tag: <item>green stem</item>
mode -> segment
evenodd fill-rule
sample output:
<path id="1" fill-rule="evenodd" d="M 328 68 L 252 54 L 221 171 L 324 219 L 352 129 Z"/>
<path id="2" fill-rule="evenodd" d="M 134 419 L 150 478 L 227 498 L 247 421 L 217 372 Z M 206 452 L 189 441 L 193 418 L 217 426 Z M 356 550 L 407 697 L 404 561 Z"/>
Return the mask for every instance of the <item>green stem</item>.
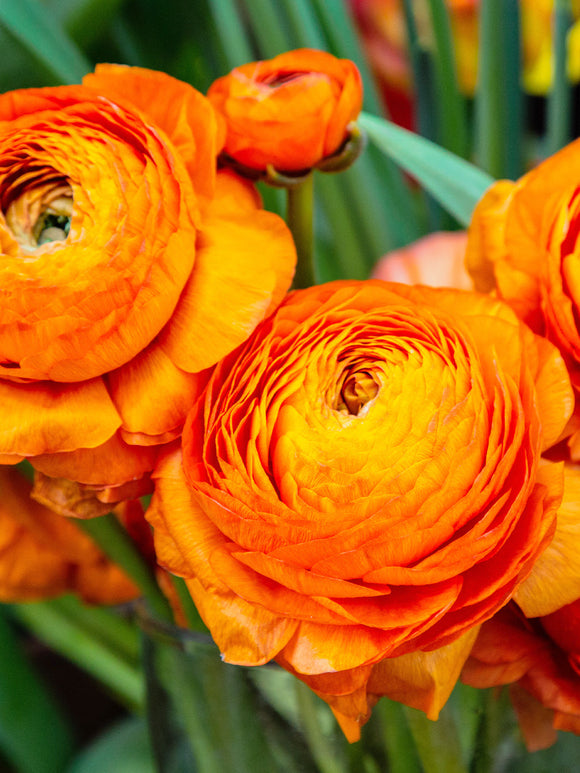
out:
<path id="1" fill-rule="evenodd" d="M 315 284 L 313 256 L 313 238 L 314 176 L 311 172 L 299 186 L 287 188 L 287 207 L 286 220 L 293 236 L 297 252 L 297 264 L 294 284 L 294 288 L 305 288 Z"/>
<path id="2" fill-rule="evenodd" d="M 151 608 L 151 611 L 161 619 L 172 622 L 173 616 L 167 600 L 159 588 L 152 568 L 148 565 L 123 527 L 113 513 L 101 517 L 76 521 L 78 527 L 91 537 L 94 541 L 109 558 L 121 567 L 140 589 Z"/>
<path id="3" fill-rule="evenodd" d="M 86 605 L 73 595 L 65 595 L 42 603 L 49 606 L 59 614 L 72 621 L 106 647 L 114 652 L 130 665 L 137 669 L 140 662 L 140 640 L 139 631 L 132 621 L 122 618 L 114 609 Z"/>
<path id="4" fill-rule="evenodd" d="M 554 11 L 554 66 L 552 86 L 548 100 L 547 131 L 547 151 L 550 156 L 570 141 L 571 124 L 571 88 L 567 75 L 567 37 L 572 21 L 572 15 L 571 0 L 556 0 Z"/>
<path id="5" fill-rule="evenodd" d="M 429 720 L 423 712 L 404 706 L 403 708 L 410 730 L 415 742 L 415 746 L 425 773 L 467 773 L 467 768 L 462 759 L 462 752 L 456 726 L 450 711 L 444 709 L 437 722 Z"/>
<path id="6" fill-rule="evenodd" d="M 335 744 L 323 733 L 318 716 L 316 703 L 320 700 L 307 686 L 297 679 L 295 685 L 297 702 L 301 720 L 302 729 L 313 758 L 321 773 L 345 773 L 345 766 L 337 760 Z"/>
<path id="7" fill-rule="evenodd" d="M 380 725 L 380 730 L 383 737 L 390 773 L 421 773 L 421 767 L 410 731 L 404 715 L 402 705 L 383 697 L 373 710 Z"/>

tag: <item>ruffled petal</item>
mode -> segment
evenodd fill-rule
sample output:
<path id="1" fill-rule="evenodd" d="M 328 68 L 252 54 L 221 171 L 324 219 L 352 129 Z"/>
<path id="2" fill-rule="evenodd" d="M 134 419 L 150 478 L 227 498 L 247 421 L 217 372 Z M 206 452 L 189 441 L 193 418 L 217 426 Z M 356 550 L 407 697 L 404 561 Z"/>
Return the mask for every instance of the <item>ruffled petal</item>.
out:
<path id="1" fill-rule="evenodd" d="M 528 578 L 519 587 L 513 596 L 528 618 L 544 616 L 580 598 L 580 468 L 576 465 L 565 465 L 563 502 L 558 510 L 556 530 L 553 539 L 536 561 Z"/>
<path id="2" fill-rule="evenodd" d="M 93 448 L 104 443 L 113 436 L 121 424 L 121 419 L 102 380 L 98 378 L 76 384 L 65 385 L 52 382 L 43 382 L 23 384 L 9 383 L 0 379 L 0 401 L 2 408 L 0 415 L 0 447 L 3 453 L 30 456 L 83 449 Z"/>
<path id="3" fill-rule="evenodd" d="M 218 198 L 205 222 L 203 231 L 199 238 L 195 269 L 181 297 L 172 319 L 159 338 L 160 344 L 174 363 L 186 372 L 194 373 L 210 367 L 244 341 L 256 327 L 280 302 L 290 285 L 296 261 L 295 249 L 289 231 L 281 220 L 270 213 L 260 210 L 222 218 Z"/>

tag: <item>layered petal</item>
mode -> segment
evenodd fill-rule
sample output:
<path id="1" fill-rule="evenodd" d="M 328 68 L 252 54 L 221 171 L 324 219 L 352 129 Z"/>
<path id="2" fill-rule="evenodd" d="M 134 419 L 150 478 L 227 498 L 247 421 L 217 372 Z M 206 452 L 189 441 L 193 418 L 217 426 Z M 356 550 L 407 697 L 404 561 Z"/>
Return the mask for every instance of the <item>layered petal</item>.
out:
<path id="1" fill-rule="evenodd" d="M 156 490 L 148 516 L 153 526 L 160 564 L 183 576 L 226 661 L 255 665 L 273 657 L 306 681 L 327 680 L 326 695 L 332 682 L 343 696 L 346 674 L 353 689 L 346 700 L 359 707 L 372 666 L 405 657 L 428 682 L 429 653 L 460 641 L 507 602 L 553 535 L 562 492 L 562 465 L 539 461 L 547 439 L 560 435 L 574 406 L 565 365 L 552 345 L 533 335 L 504 303 L 473 293 L 372 281 L 344 281 L 292 293 L 241 347 L 216 366 L 186 422 L 181 449 L 164 455 L 155 473 Z M 457 673 L 468 649 L 458 644 L 450 673 Z M 432 715 L 446 690 L 439 681 L 429 711 Z"/>

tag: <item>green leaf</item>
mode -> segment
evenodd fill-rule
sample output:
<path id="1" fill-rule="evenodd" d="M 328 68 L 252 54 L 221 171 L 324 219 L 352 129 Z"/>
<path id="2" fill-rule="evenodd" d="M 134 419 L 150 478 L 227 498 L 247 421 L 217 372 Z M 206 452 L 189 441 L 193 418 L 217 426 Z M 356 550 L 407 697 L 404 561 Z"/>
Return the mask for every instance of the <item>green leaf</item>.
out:
<path id="1" fill-rule="evenodd" d="M 567 76 L 567 48 L 568 34 L 573 22 L 571 0 L 556 0 L 553 13 L 554 14 L 553 29 L 554 69 L 552 87 L 548 99 L 546 151 L 548 155 L 555 153 L 571 140 L 571 131 L 572 88 Z"/>
<path id="2" fill-rule="evenodd" d="M 0 5 L 0 23 L 28 50 L 29 54 L 40 61 L 58 80 L 69 84 L 79 82 L 86 73 L 92 70 L 92 66 L 77 47 L 38 0 L 1 0 Z"/>
<path id="3" fill-rule="evenodd" d="M 155 773 L 155 769 L 146 722 L 140 719 L 130 718 L 120 722 L 101 736 L 74 760 L 73 764 L 67 769 L 66 773 L 125 773 Z"/>
<path id="4" fill-rule="evenodd" d="M 522 153 L 521 131 L 522 125 L 522 96 L 521 87 L 519 0 L 488 0 L 481 8 L 479 47 L 478 83 L 475 99 L 475 160 L 481 167 L 496 177 L 518 177 L 522 171 L 521 157 Z"/>
<path id="5" fill-rule="evenodd" d="M 152 747 L 160 769 L 167 773 L 180 773 L 187 770 L 208 773 L 296 773 L 305 770 L 306 751 L 299 735 L 265 706 L 250 681 L 247 669 L 222 662 L 217 648 L 210 639 L 199 635 L 185 633 L 180 639 L 173 638 L 172 634 L 180 635 L 179 631 L 165 627 L 155 630 L 156 620 L 145 621 L 147 630 L 143 638 L 144 668 L 147 686 L 147 710 Z"/>
<path id="6" fill-rule="evenodd" d="M 483 194 L 495 180 L 491 176 L 464 160 L 424 138 L 399 127 L 384 119 L 362 113 L 359 119 L 359 124 L 368 134 L 371 141 L 385 154 L 389 156 L 406 171 L 418 180 L 420 185 L 433 195 L 459 222 L 466 226 L 469 224 L 474 207 Z"/>
<path id="7" fill-rule="evenodd" d="M 19 642 L 2 611 L 0 615 L 0 747 L 5 755 L 13 762 L 19 773 L 53 773 L 58 770 L 63 770 L 72 753 L 72 741 L 69 729 L 56 704 L 35 672 L 22 653 Z"/>
<path id="8" fill-rule="evenodd" d="M 95 636 L 92 630 L 87 630 L 82 619 L 77 620 L 68 616 L 67 611 L 63 610 L 57 599 L 56 603 L 49 601 L 11 605 L 10 609 L 12 614 L 48 646 L 82 668 L 104 684 L 128 706 L 137 710 L 142 706 L 143 694 L 143 685 L 142 676 L 136 667 L 127 662 L 124 653 L 120 655 L 100 637 Z"/>
<path id="9" fill-rule="evenodd" d="M 457 724 L 448 707 L 444 707 L 437 722 L 430 721 L 423 712 L 404 706 L 403 711 L 414 739 L 416 749 L 422 764 L 424 773 L 468 773 L 468 767 L 464 764 Z"/>
<path id="10" fill-rule="evenodd" d="M 449 13 L 443 0 L 428 0 L 431 22 L 435 40 L 435 69 L 438 99 L 437 103 L 439 123 L 441 131 L 440 141 L 445 147 L 461 156 L 467 156 L 468 133 L 464 100 L 459 90 L 457 78 Z"/>

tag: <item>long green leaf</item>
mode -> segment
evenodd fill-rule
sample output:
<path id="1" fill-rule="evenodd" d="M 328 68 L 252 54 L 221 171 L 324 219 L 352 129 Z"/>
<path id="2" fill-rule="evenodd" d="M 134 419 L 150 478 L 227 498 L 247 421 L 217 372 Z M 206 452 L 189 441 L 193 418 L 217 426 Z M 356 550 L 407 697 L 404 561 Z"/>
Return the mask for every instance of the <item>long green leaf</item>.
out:
<path id="1" fill-rule="evenodd" d="M 519 0 L 488 0 L 481 5 L 479 39 L 478 85 L 475 100 L 475 160 L 481 167 L 496 177 L 519 176 L 521 172 L 521 154 L 522 96 L 520 86 Z"/>
<path id="2" fill-rule="evenodd" d="M 79 755 L 68 769 L 66 773 L 124 773 L 155 773 L 155 768 L 145 721 L 139 718 L 124 719 L 102 735 Z"/>
<path id="3" fill-rule="evenodd" d="M 237 3 L 233 0 L 209 0 L 209 8 L 215 27 L 219 34 L 219 40 L 222 45 L 230 70 L 252 60 L 254 56 L 251 43 L 242 22 Z"/>
<path id="4" fill-rule="evenodd" d="M 0 0 L 0 23 L 37 59 L 59 80 L 65 83 L 75 83 L 80 81 L 84 75 L 92 69 L 91 64 L 38 0 Z"/>
<path id="5" fill-rule="evenodd" d="M 51 773 L 63 769 L 72 752 L 71 734 L 56 704 L 24 656 L 12 628 L 2 612 L 0 616 L 0 748 L 20 773 Z"/>
<path id="6" fill-rule="evenodd" d="M 567 36 L 573 21 L 572 13 L 571 0 L 556 0 L 554 10 L 553 38 L 554 62 L 554 69 L 552 86 L 548 101 L 547 121 L 548 125 L 546 150 L 548 155 L 553 154 L 569 142 L 571 133 L 571 107 L 572 95 L 571 86 L 567 76 Z"/>
<path id="7" fill-rule="evenodd" d="M 11 611 L 39 639 L 106 685 L 131 709 L 140 710 L 143 699 L 143 686 L 142 677 L 138 670 L 83 627 L 49 602 L 39 602 L 32 604 L 12 604 Z"/>
<path id="8" fill-rule="evenodd" d="M 464 160 L 420 136 L 396 126 L 388 121 L 363 113 L 359 120 L 360 124 L 368 133 L 370 139 L 384 153 L 389 156 L 411 175 L 428 191 L 463 225 L 469 224 L 474 207 L 483 194 L 494 181 L 491 176 Z"/>
<path id="9" fill-rule="evenodd" d="M 435 40 L 435 70 L 437 82 L 437 101 L 439 124 L 441 132 L 441 142 L 446 148 L 463 157 L 467 155 L 468 133 L 464 100 L 459 90 L 457 78 L 450 23 L 448 11 L 443 0 L 428 0 L 432 26 Z"/>

